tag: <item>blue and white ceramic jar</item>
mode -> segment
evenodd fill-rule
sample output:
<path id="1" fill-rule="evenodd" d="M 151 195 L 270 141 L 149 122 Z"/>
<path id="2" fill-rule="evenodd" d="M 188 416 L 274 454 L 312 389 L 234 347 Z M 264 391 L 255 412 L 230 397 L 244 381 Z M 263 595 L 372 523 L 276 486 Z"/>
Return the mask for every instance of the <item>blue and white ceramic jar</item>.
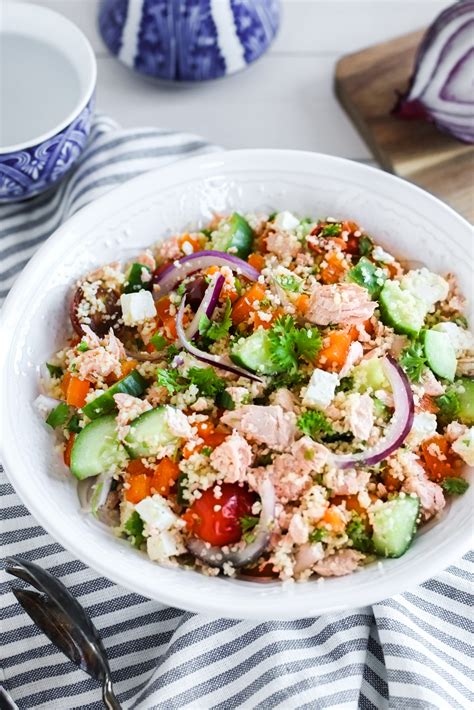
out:
<path id="1" fill-rule="evenodd" d="M 120 61 L 137 71 L 158 79 L 174 81 L 200 81 L 218 78 L 237 72 L 260 57 L 270 45 L 278 29 L 280 12 L 279 0 L 102 0 L 99 15 L 99 26 L 103 39 L 110 50 Z"/>

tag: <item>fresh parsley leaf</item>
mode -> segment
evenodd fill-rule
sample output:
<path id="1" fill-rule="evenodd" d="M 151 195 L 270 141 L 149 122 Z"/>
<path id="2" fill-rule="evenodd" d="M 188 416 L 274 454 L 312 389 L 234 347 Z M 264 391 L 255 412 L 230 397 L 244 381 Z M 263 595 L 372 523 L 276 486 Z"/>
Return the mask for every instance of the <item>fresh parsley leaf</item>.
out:
<path id="1" fill-rule="evenodd" d="M 53 428 L 56 428 L 65 424 L 68 418 L 69 414 L 69 407 L 65 402 L 61 402 L 51 411 L 46 419 L 46 423 Z"/>
<path id="2" fill-rule="evenodd" d="M 63 369 L 59 366 L 48 363 L 46 363 L 46 366 L 51 377 L 57 378 L 61 378 L 63 374 Z"/>
<path id="3" fill-rule="evenodd" d="M 67 428 L 69 432 L 74 433 L 80 433 L 82 429 L 80 426 L 80 419 L 78 415 L 74 414 L 70 419 L 67 425 Z"/>
<path id="4" fill-rule="evenodd" d="M 188 372 L 188 377 L 192 383 L 198 387 L 200 393 L 204 396 L 214 397 L 225 389 L 227 383 L 223 378 L 218 377 L 212 367 L 200 368 L 193 367 Z"/>
<path id="5" fill-rule="evenodd" d="M 367 236 L 361 236 L 358 243 L 359 251 L 360 256 L 368 256 L 373 252 L 374 245 L 371 239 Z"/>
<path id="6" fill-rule="evenodd" d="M 199 323 L 199 333 L 212 340 L 216 341 L 226 336 L 232 324 L 231 314 L 232 306 L 230 299 L 227 299 L 223 316 L 221 321 L 216 323 L 212 321 L 204 314 L 202 316 Z"/>
<path id="7" fill-rule="evenodd" d="M 80 352 L 85 352 L 89 350 L 89 346 L 88 345 L 85 341 L 81 341 L 77 346 L 77 350 Z"/>
<path id="8" fill-rule="evenodd" d="M 439 409 L 439 415 L 444 420 L 452 420 L 456 418 L 460 410 L 460 403 L 458 395 L 454 390 L 447 390 L 444 394 L 437 397 L 435 402 Z"/>
<path id="9" fill-rule="evenodd" d="M 206 229 L 201 229 L 200 232 L 206 236 L 208 238 L 210 238 L 212 234 L 212 230 L 210 229 L 204 228 Z"/>
<path id="10" fill-rule="evenodd" d="M 325 237 L 336 237 L 340 235 L 342 228 L 342 223 L 329 223 L 324 226 L 322 230 L 318 236 Z"/>
<path id="11" fill-rule="evenodd" d="M 298 358 L 303 357 L 311 361 L 319 350 L 321 346 L 321 337 L 317 328 L 297 328 L 294 319 L 288 314 L 277 319 L 272 327 L 268 332 L 270 348 L 270 353 L 272 360 L 279 368 L 287 373 L 291 373 L 296 371 L 298 367 Z"/>
<path id="12" fill-rule="evenodd" d="M 169 394 L 173 394 L 177 392 L 182 391 L 188 386 L 180 381 L 181 377 L 177 370 L 161 369 L 157 369 L 157 381 L 158 385 L 163 386 L 167 389 Z"/>
<path id="13" fill-rule="evenodd" d="M 213 450 L 212 447 L 206 446 L 205 446 L 201 449 L 200 453 L 205 456 L 210 456 Z"/>
<path id="14" fill-rule="evenodd" d="M 276 275 L 275 279 L 280 286 L 285 290 L 289 292 L 297 293 L 301 291 L 302 287 L 302 279 L 299 277 L 290 273 L 285 273 L 283 272 Z"/>
<path id="15" fill-rule="evenodd" d="M 424 355 L 423 347 L 418 341 L 403 350 L 399 362 L 412 382 L 420 382 L 422 373 L 426 366 L 426 359 Z"/>
<path id="16" fill-rule="evenodd" d="M 150 339 L 150 343 L 154 346 L 157 351 L 159 351 L 163 350 L 166 346 L 168 341 L 161 334 L 157 332 Z"/>
<path id="17" fill-rule="evenodd" d="M 255 516 L 247 515 L 240 518 L 240 522 L 243 533 L 253 530 L 259 521 L 259 517 Z"/>
<path id="18" fill-rule="evenodd" d="M 354 379 L 351 375 L 346 377 L 342 377 L 339 383 L 337 390 L 339 392 L 347 392 L 351 391 L 354 387 Z"/>
<path id="19" fill-rule="evenodd" d="M 307 381 L 308 377 L 302 371 L 296 370 L 292 372 L 283 372 L 276 375 L 272 378 L 270 386 L 272 391 L 276 390 L 283 387 L 290 388 L 294 387 Z M 265 400 L 263 403 L 266 404 Z"/>
<path id="20" fill-rule="evenodd" d="M 235 410 L 235 405 L 234 401 L 231 395 L 225 390 L 217 394 L 216 401 L 216 405 L 220 408 L 226 410 Z"/>
<path id="21" fill-rule="evenodd" d="M 166 358 L 169 363 L 171 363 L 176 355 L 178 355 L 180 351 L 180 349 L 174 345 L 170 345 L 167 349 L 166 354 Z"/>
<path id="22" fill-rule="evenodd" d="M 348 523 L 346 527 L 346 532 L 353 544 L 353 548 L 361 552 L 368 552 L 371 548 L 371 538 L 367 531 L 364 523 L 360 516 L 354 514 L 352 518 Z"/>
<path id="23" fill-rule="evenodd" d="M 333 428 L 326 417 L 322 412 L 314 410 L 309 410 L 300 415 L 297 421 L 298 428 L 305 434 L 314 439 L 323 438 L 327 435 L 331 436 L 335 434 Z"/>
<path id="24" fill-rule="evenodd" d="M 271 222 L 273 221 L 278 213 L 275 211 L 271 213 L 268 218 L 268 221 Z"/>
<path id="25" fill-rule="evenodd" d="M 309 533 L 309 542 L 313 544 L 319 542 L 323 541 L 324 538 L 326 534 L 326 531 L 322 528 L 317 528 L 315 529 Z"/>
<path id="26" fill-rule="evenodd" d="M 443 480 L 441 484 L 443 489 L 450 495 L 460 495 L 466 492 L 469 487 L 469 483 L 464 479 L 460 477 L 448 477 Z"/>
<path id="27" fill-rule="evenodd" d="M 124 526 L 124 530 L 129 537 L 132 538 L 132 542 L 133 546 L 139 548 L 143 543 L 145 539 L 143 533 L 144 523 L 137 511 L 133 511 L 131 515 L 125 523 Z"/>

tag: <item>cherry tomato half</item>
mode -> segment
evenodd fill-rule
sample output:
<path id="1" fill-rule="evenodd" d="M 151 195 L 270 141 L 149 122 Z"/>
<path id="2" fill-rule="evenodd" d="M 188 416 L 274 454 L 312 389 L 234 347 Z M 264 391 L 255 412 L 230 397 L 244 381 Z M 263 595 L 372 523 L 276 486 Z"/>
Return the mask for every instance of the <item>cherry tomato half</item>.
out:
<path id="1" fill-rule="evenodd" d="M 191 523 L 192 531 L 196 536 L 213 545 L 222 546 L 236 543 L 241 539 L 242 531 L 240 520 L 244 516 L 251 514 L 252 505 L 257 499 L 256 495 L 247 488 L 234 484 L 220 484 L 221 495 L 219 498 L 215 497 L 215 489 L 209 489 L 203 492 L 201 498 L 196 500 L 186 514 L 186 521 Z"/>

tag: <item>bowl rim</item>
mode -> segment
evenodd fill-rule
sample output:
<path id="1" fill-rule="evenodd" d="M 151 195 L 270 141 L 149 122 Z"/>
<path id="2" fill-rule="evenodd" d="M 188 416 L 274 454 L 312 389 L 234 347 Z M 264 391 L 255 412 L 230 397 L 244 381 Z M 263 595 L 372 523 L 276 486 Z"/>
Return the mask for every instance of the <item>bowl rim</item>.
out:
<path id="1" fill-rule="evenodd" d="M 82 46 L 83 56 L 75 61 L 72 54 L 68 55 L 69 60 L 76 70 L 88 74 L 86 82 L 73 109 L 53 128 L 41 134 L 19 143 L 10 145 L 0 145 L 0 156 L 31 149 L 43 143 L 64 130 L 79 116 L 88 104 L 94 93 L 97 77 L 97 63 L 95 54 L 89 41 L 85 35 L 76 24 L 60 13 L 45 6 L 24 2 L 8 2 L 3 8 L 2 12 L 3 20 L 0 26 L 0 36 L 12 30 L 5 28 L 6 21 L 15 23 L 14 33 L 26 36 L 22 30 L 23 22 L 28 21 L 28 27 L 33 27 L 45 22 L 54 22 L 57 31 L 62 31 L 70 35 L 74 35 Z M 49 45 L 55 46 L 55 33 L 51 32 L 49 38 Z"/>
<path id="2" fill-rule="evenodd" d="M 259 157 L 280 160 L 283 165 L 286 158 L 319 161 L 323 168 L 325 163 L 366 173 L 389 185 L 395 182 L 432 204 L 434 209 L 449 213 L 464 230 L 472 228 L 466 220 L 437 198 L 408 182 L 378 169 L 343 158 L 305 151 L 264 149 L 249 149 L 222 152 L 198 156 L 154 170 L 134 178 L 91 203 L 64 223 L 42 246 L 29 262 L 17 280 L 6 300 L 0 316 L 0 374 L 6 371 L 5 364 L 11 345 L 15 320 L 17 294 L 21 293 L 23 282 L 28 280 L 46 255 L 53 254 L 67 231 L 74 233 L 75 224 L 82 224 L 81 230 L 96 225 L 100 213 L 110 215 L 112 207 L 120 195 L 127 203 L 127 194 L 131 194 L 131 186 L 149 188 L 154 179 L 164 182 L 171 175 L 170 185 L 184 169 L 196 180 L 209 177 L 209 171 L 230 170 L 240 160 L 251 166 L 254 159 Z M 314 602 L 311 608 L 306 600 L 298 599 L 296 611 L 286 590 L 275 597 L 260 597 L 249 602 L 248 596 L 236 594 L 230 609 L 219 605 L 219 587 L 215 584 L 213 592 L 194 589 L 191 595 L 184 584 L 179 591 L 175 586 L 169 591 L 164 584 L 157 593 L 146 580 L 133 580 L 119 567 L 114 567 L 90 550 L 84 549 L 78 541 L 47 515 L 28 493 L 27 481 L 22 481 L 20 475 L 12 473 L 16 467 L 13 441 L 7 443 L 4 438 L 0 443 L 1 455 L 6 473 L 24 504 L 48 533 L 71 553 L 99 574 L 129 590 L 160 602 L 199 613 L 214 614 L 228 618 L 253 619 L 289 619 L 343 611 L 355 606 L 346 601 L 325 602 L 322 611 Z M 387 580 L 380 579 L 380 584 L 366 584 L 358 590 L 364 598 L 356 606 L 373 604 L 383 599 L 405 591 L 423 582 L 441 571 L 468 551 L 471 545 L 471 537 L 468 530 L 456 528 L 451 537 L 430 556 L 425 566 L 410 562 L 403 574 L 399 571 L 390 578 L 390 588 L 387 593 Z M 0 422 L 8 416 L 6 397 L 0 399 Z M 275 600 L 286 600 L 290 603 L 278 606 L 278 613 L 267 609 L 276 610 Z"/>

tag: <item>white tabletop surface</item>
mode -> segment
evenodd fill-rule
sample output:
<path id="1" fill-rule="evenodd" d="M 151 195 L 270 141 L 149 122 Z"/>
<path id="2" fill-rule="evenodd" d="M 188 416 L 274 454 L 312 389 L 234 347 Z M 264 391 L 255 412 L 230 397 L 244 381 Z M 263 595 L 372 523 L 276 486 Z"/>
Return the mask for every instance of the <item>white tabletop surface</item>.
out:
<path id="1" fill-rule="evenodd" d="M 96 53 L 98 62 L 97 106 L 124 126 L 156 126 L 198 133 L 213 142 L 229 148 L 257 147 L 290 148 L 318 151 L 360 160 L 370 160 L 370 153 L 335 98 L 333 88 L 335 63 L 340 56 L 393 37 L 424 27 L 432 21 L 436 14 L 451 3 L 444 0 L 282 0 L 282 19 L 280 32 L 268 53 L 246 71 L 231 77 L 186 88 L 153 83 L 127 69 L 108 53 L 98 33 L 96 19 L 100 0 L 32 0 L 37 4 L 45 5 L 69 17 L 86 33 Z"/>

